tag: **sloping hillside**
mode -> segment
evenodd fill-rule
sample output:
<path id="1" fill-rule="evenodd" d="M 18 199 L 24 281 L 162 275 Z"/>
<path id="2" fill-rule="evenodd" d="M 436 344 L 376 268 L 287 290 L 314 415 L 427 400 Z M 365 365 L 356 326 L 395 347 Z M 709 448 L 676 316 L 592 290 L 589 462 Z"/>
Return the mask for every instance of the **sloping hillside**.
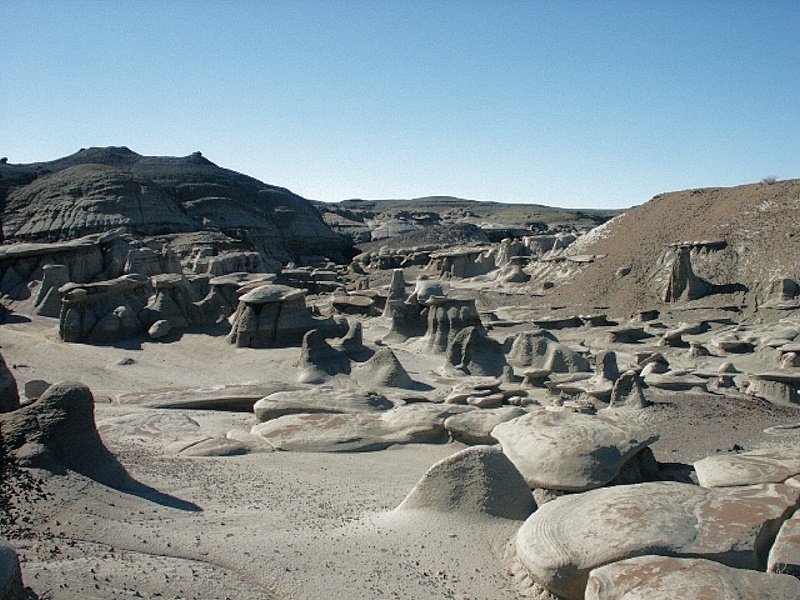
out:
<path id="1" fill-rule="evenodd" d="M 532 204 L 511 204 L 489 201 L 478 201 L 446 196 L 433 196 L 424 198 L 408 199 L 363 200 L 353 199 L 335 203 L 315 203 L 323 218 L 335 231 L 352 239 L 354 243 L 365 243 L 419 231 L 427 227 L 457 224 L 467 224 L 479 227 L 489 234 L 496 230 L 500 240 L 503 236 L 502 230 L 517 231 L 582 231 L 590 229 L 619 214 L 620 210 L 568 209 Z"/>
<path id="2" fill-rule="evenodd" d="M 660 305 L 668 271 L 665 261 L 671 244 L 687 242 L 725 242 L 721 244 L 698 244 L 692 251 L 692 263 L 696 273 L 713 284 L 722 285 L 737 284 L 746 288 L 747 292 L 731 295 L 725 294 L 703 298 L 703 303 L 743 302 L 751 306 L 763 300 L 771 281 L 779 277 L 800 278 L 800 180 L 788 180 L 769 184 L 761 183 L 728 188 L 708 188 L 661 194 L 642 205 L 631 209 L 595 230 L 570 248 L 570 254 L 606 255 L 588 266 L 569 282 L 559 287 L 549 298 L 549 302 L 612 307 L 624 312 Z"/>
<path id="3" fill-rule="evenodd" d="M 329 228 L 307 200 L 283 188 L 268 185 L 248 176 L 217 166 L 198 153 L 185 157 L 145 157 L 125 148 L 91 148 L 55 161 L 25 165 L 0 164 L 0 203 L 4 238 L 8 241 L 60 241 L 121 227 L 137 237 L 206 231 L 225 234 L 233 243 L 282 261 L 295 260 L 304 255 L 323 255 L 341 261 L 347 252 L 347 243 Z"/>

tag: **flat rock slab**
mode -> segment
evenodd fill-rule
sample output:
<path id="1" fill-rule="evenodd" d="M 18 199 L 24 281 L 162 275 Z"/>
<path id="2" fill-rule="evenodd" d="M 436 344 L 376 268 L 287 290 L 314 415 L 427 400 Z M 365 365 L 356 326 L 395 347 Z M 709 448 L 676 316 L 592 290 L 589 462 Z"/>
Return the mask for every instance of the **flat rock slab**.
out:
<path id="1" fill-rule="evenodd" d="M 539 508 L 519 530 L 516 543 L 519 558 L 534 578 L 554 593 L 569 600 L 583 598 L 590 571 L 608 563 L 654 553 L 679 557 L 706 558 L 740 569 L 758 569 L 765 562 L 771 536 L 796 507 L 800 490 L 777 484 L 720 490 L 673 482 L 656 482 L 604 488 L 581 494 L 563 496 Z"/>
<path id="2" fill-rule="evenodd" d="M 566 411 L 538 410 L 518 419 L 500 424 L 490 434 L 501 443 L 504 451 L 524 476 L 531 488 L 543 488 L 570 491 L 583 491 L 599 487 L 616 478 L 622 466 L 645 447 L 658 439 L 657 435 L 619 415 L 592 415 Z"/>
<path id="3" fill-rule="evenodd" d="M 694 466 L 700 486 L 708 487 L 744 486 L 765 483 L 776 483 L 783 482 L 800 473 L 800 448 L 792 447 L 779 447 L 737 454 L 710 456 L 695 463 Z"/>
<path id="4" fill-rule="evenodd" d="M 263 304 L 273 302 L 283 302 L 297 299 L 305 296 L 307 291 L 291 287 L 278 284 L 264 284 L 246 293 L 239 298 L 240 302 L 248 304 Z"/>
<path id="5" fill-rule="evenodd" d="M 434 464 L 426 473 L 400 505 L 398 511 L 411 509 L 482 514 L 509 519 L 524 520 L 535 510 L 536 506 L 531 492 L 521 474 L 501 451 L 494 447 L 482 445 L 463 450 Z"/>
<path id="6" fill-rule="evenodd" d="M 174 388 L 154 389 L 120 395 L 116 397 L 120 404 L 133 404 L 155 408 L 213 409 L 222 410 L 242 410 L 249 411 L 258 400 L 276 392 L 295 388 L 284 384 L 243 384 L 221 386 L 210 388 Z"/>
<path id="7" fill-rule="evenodd" d="M 381 413 L 363 414 L 306 414 L 288 415 L 254 426 L 250 432 L 262 437 L 277 450 L 324 452 L 368 451 L 382 449 L 398 444 L 437 442 L 445 439 L 444 421 L 450 416 L 475 409 L 469 406 L 437 404 L 410 404 Z"/>
<path id="8" fill-rule="evenodd" d="M 586 591 L 586 600 L 793 600 L 800 599 L 800 581 L 790 576 L 732 568 L 713 561 L 702 559 L 679 558 L 649 555 L 612 563 L 591 571 Z"/>
<path id="9" fill-rule="evenodd" d="M 524 416 L 528 412 L 518 407 L 505 407 L 494 409 L 476 410 L 451 416 L 443 424 L 453 438 L 467 444 L 496 444 L 497 440 L 490 434 L 496 426 L 502 423 Z"/>
<path id="10" fill-rule="evenodd" d="M 384 411 L 393 408 L 393 404 L 384 396 L 375 392 L 361 389 L 346 389 L 324 388 L 317 386 L 309 386 L 299 390 L 277 392 L 269 395 L 257 401 L 253 408 L 256 417 L 259 422 L 264 422 L 287 415 L 305 413 L 309 414 L 318 413 L 372 413 Z"/>

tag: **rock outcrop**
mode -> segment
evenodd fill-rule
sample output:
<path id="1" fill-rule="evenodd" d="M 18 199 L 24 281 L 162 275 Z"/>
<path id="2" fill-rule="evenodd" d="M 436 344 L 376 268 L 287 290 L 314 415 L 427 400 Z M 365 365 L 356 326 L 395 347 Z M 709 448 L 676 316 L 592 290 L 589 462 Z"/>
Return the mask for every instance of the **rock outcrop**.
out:
<path id="1" fill-rule="evenodd" d="M 59 160 L 29 165 L 3 164 L 0 169 L 4 182 L 3 233 L 7 241 L 61 241 L 121 228 L 137 236 L 149 236 L 209 232 L 206 238 L 213 245 L 214 235 L 220 234 L 243 249 L 256 251 L 266 260 L 288 261 L 316 255 L 342 260 L 348 243 L 328 227 L 308 201 L 282 188 L 267 185 L 252 178 L 217 166 L 198 153 L 182 158 L 141 156 L 126 148 L 89 148 Z"/>
<path id="2" fill-rule="evenodd" d="M 431 297 L 430 302 L 426 335 L 430 348 L 438 352 L 445 352 L 460 331 L 468 327 L 474 327 L 483 333 L 483 327 L 474 299 L 452 299 L 437 297 Z"/>
<path id="3" fill-rule="evenodd" d="M 12 412 L 0 415 L 0 430 L 4 444 L 23 466 L 39 467 L 59 472 L 65 468 L 108 482 L 121 483 L 127 481 L 127 475 L 122 467 L 105 447 L 98 433 L 94 418 L 94 399 L 90 390 L 83 384 L 76 382 L 61 382 L 52 385 L 35 401 Z"/>
<path id="4" fill-rule="evenodd" d="M 231 330 L 227 340 L 239 347 L 263 348 L 298 345 L 309 330 L 323 328 L 327 325 L 333 328 L 333 321 L 314 318 L 306 306 L 305 299 L 306 291 L 276 284 L 264 284 L 241 296 L 235 313 L 232 318 Z"/>
<path id="5" fill-rule="evenodd" d="M 502 452 L 491 446 L 476 446 L 461 451 L 440 461 L 431 467 L 399 506 L 397 510 L 422 510 L 482 514 L 508 519 L 524 520 L 535 510 L 536 506 L 531 493 L 520 473 Z"/>

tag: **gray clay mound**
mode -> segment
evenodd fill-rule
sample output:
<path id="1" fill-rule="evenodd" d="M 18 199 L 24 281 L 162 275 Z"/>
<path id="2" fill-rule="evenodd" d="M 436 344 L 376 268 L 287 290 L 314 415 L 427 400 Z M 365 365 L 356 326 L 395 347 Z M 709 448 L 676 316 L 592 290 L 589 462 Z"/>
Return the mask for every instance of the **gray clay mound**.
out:
<path id="1" fill-rule="evenodd" d="M 485 514 L 509 519 L 524 520 L 535 510 L 536 506 L 530 489 L 522 476 L 510 460 L 499 449 L 489 446 L 475 446 L 459 452 L 433 465 L 399 506 L 397 510 L 425 509 L 435 511 Z"/>

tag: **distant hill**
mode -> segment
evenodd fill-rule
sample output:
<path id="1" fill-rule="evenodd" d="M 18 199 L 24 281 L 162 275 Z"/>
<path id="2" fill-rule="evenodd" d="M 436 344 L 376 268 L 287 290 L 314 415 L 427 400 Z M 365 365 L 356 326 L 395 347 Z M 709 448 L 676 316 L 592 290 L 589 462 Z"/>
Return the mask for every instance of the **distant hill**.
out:
<path id="1" fill-rule="evenodd" d="M 349 252 L 349 244 L 326 225 L 319 214 L 307 200 L 283 188 L 266 184 L 248 176 L 217 166 L 198 152 L 185 157 L 144 157 L 124 147 L 83 149 L 73 155 L 53 161 L 29 164 L 0 164 L 0 206 L 2 210 L 2 230 L 5 241 L 50 241 L 65 240 L 120 227 L 135 236 L 158 236 L 202 232 L 225 235 L 232 245 L 259 251 L 265 256 L 284 262 L 308 255 L 321 255 L 342 261 Z"/>
<path id="2" fill-rule="evenodd" d="M 671 244 L 687 242 L 722 242 L 696 245 L 692 251 L 692 262 L 698 275 L 717 285 L 737 284 L 748 291 L 732 296 L 712 296 L 696 301 L 702 304 L 746 303 L 753 310 L 766 299 L 772 281 L 784 277 L 800 282 L 800 179 L 725 188 L 695 189 L 658 195 L 644 204 L 630 209 L 592 232 L 569 249 L 570 254 L 604 255 L 566 283 L 557 287 L 547 301 L 554 304 L 575 303 L 586 306 L 611 306 L 623 312 L 659 305 L 667 271 L 664 261 Z M 629 268 L 629 274 L 621 276 Z"/>
<path id="3" fill-rule="evenodd" d="M 575 209 L 565 209 L 533 204 L 511 204 L 489 201 L 479 201 L 446 196 L 432 196 L 413 199 L 395 199 L 373 200 L 350 199 L 335 203 L 314 202 L 324 219 L 334 230 L 360 244 L 418 231 L 426 227 L 456 224 L 473 224 L 490 233 L 492 230 L 524 230 L 536 232 L 586 231 L 623 212 L 619 210 Z"/>

